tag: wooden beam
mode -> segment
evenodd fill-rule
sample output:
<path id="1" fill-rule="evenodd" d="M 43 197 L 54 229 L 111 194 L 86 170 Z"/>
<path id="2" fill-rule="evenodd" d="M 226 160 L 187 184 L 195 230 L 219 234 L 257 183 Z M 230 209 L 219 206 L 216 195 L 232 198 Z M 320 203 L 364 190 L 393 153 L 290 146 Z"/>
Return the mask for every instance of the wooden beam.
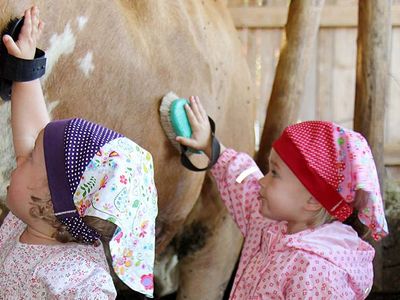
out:
<path id="1" fill-rule="evenodd" d="M 306 76 L 304 76 L 309 68 L 312 55 L 316 45 L 316 38 L 318 33 L 321 11 L 324 4 L 324 0 L 293 0 L 290 2 L 288 22 L 285 27 L 285 36 L 286 40 L 281 50 L 273 85 L 261 139 L 256 161 L 261 170 L 265 173 L 268 169 L 268 158 L 273 141 L 277 139 L 287 125 L 295 123 L 298 117 L 301 96 L 304 92 Z"/>
<path id="2" fill-rule="evenodd" d="M 233 18 L 235 26 L 238 28 L 281 28 L 285 26 L 287 19 L 287 15 L 288 11 L 287 7 L 230 7 L 229 9 Z M 331 5 L 323 7 L 320 23 L 320 27 L 326 28 L 347 27 L 357 27 L 358 21 L 358 6 L 335 6 Z M 391 10 L 392 26 L 396 27 L 400 27 L 400 5 L 394 5 Z"/>

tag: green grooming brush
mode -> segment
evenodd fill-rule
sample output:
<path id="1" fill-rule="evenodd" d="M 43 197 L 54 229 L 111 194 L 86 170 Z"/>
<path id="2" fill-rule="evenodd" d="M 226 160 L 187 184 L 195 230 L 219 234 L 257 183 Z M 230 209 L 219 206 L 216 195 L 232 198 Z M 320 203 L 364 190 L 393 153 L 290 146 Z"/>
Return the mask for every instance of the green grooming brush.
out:
<path id="1" fill-rule="evenodd" d="M 161 124 L 168 138 L 178 151 L 181 152 L 181 162 L 183 166 L 192 171 L 196 171 L 196 172 L 208 170 L 216 163 L 220 154 L 220 144 L 214 135 L 215 131 L 215 123 L 209 116 L 208 118 L 210 123 L 212 135 L 212 153 L 209 164 L 205 167 L 201 168 L 195 166 L 190 160 L 188 156 L 194 153 L 204 153 L 199 151 L 182 146 L 175 140 L 178 135 L 189 139 L 192 135 L 192 130 L 185 109 L 185 104 L 189 104 L 189 100 L 180 98 L 172 92 L 170 92 L 162 98 L 160 109 L 160 118 Z"/>
<path id="2" fill-rule="evenodd" d="M 192 130 L 184 106 L 185 104 L 189 104 L 189 100 L 181 98 L 172 92 L 170 92 L 164 96 L 161 102 L 160 109 L 160 117 L 162 126 L 168 138 L 178 151 L 181 151 L 181 147 L 179 143 L 175 141 L 176 136 L 181 136 L 186 138 L 190 138 L 192 134 Z M 203 152 L 195 150 L 189 148 L 188 154 L 195 153 L 201 153 Z"/>
<path id="3" fill-rule="evenodd" d="M 181 98 L 179 99 L 175 99 L 171 104 L 169 114 L 170 121 L 173 129 L 176 135 L 177 136 L 181 136 L 186 138 L 190 138 L 192 134 L 192 131 L 184 106 L 190 102 L 186 99 Z"/>

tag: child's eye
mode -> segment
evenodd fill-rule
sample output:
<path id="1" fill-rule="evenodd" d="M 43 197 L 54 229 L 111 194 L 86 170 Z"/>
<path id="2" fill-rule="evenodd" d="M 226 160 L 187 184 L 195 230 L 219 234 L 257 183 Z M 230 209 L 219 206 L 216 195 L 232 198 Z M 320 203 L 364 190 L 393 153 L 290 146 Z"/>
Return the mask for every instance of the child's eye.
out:
<path id="1" fill-rule="evenodd" d="M 272 170 L 274 169 L 270 170 L 270 172 L 273 178 L 274 177 L 278 177 L 278 173 L 274 170 Z"/>

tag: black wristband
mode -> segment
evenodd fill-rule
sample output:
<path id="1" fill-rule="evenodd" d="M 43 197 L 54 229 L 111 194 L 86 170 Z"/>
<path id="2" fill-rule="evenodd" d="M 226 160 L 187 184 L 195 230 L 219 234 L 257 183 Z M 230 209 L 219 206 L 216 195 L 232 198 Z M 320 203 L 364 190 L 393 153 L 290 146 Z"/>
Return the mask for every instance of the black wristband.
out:
<path id="1" fill-rule="evenodd" d="M 186 153 L 188 149 L 186 146 L 181 145 L 181 162 L 183 166 L 192 171 L 196 171 L 197 172 L 201 171 L 205 171 L 212 168 L 217 161 L 219 157 L 220 153 L 220 144 L 214 134 L 215 134 L 215 124 L 213 120 L 209 117 L 208 118 L 210 123 L 211 129 L 212 149 L 211 158 L 209 164 L 205 167 L 203 168 L 199 168 L 194 165 L 189 159 L 186 154 Z"/>
<path id="2" fill-rule="evenodd" d="M 45 54 L 41 49 L 36 49 L 35 58 L 32 60 L 28 60 L 19 58 L 9 55 L 0 58 L 0 97 L 5 101 L 11 100 L 11 89 L 13 81 L 20 82 L 24 82 L 34 80 L 39 78 L 45 74 L 46 66 L 46 59 Z"/>
<path id="3" fill-rule="evenodd" d="M 34 80 L 39 78 L 45 74 L 46 60 L 44 51 L 37 49 L 36 50 L 34 59 L 30 60 L 18 58 L 8 54 L 6 47 L 0 39 L 0 96 L 4 101 L 11 99 L 11 87 L 13 81 L 22 82 Z M 10 35 L 15 42 L 17 40 L 22 27 L 23 26 L 24 18 L 16 19 L 10 21 L 6 28 L 2 33 L 0 38 L 5 34 Z"/>
<path id="4" fill-rule="evenodd" d="M 2 63 L 0 63 L 0 78 L 5 79 L 11 81 L 24 82 L 34 80 L 39 78 L 45 74 L 46 63 L 46 59 L 44 51 L 36 48 L 35 58 L 31 60 L 23 59 L 8 55 Z"/>

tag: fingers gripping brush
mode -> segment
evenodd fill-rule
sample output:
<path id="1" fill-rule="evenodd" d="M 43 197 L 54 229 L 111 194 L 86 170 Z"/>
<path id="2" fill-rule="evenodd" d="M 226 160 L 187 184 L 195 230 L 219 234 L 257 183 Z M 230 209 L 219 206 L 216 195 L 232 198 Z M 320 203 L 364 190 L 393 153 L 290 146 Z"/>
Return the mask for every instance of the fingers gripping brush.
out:
<path id="1" fill-rule="evenodd" d="M 190 138 L 192 134 L 192 130 L 184 108 L 184 104 L 189 104 L 188 100 L 180 98 L 173 92 L 170 92 L 164 96 L 161 102 L 160 109 L 160 117 L 162 126 L 167 136 L 175 148 L 179 151 L 181 151 L 181 145 L 174 139 L 178 136 L 182 136 L 186 138 Z"/>
<path id="2" fill-rule="evenodd" d="M 209 116 L 212 134 L 212 156 L 210 162 L 206 168 L 199 168 L 193 165 L 193 163 L 189 160 L 188 156 L 194 153 L 203 153 L 180 144 L 175 140 L 178 135 L 189 139 L 192 135 L 192 129 L 184 107 L 186 103 L 189 104 L 188 99 L 180 98 L 174 93 L 170 92 L 163 97 L 159 110 L 160 112 L 160 118 L 161 124 L 167 136 L 176 149 L 181 152 L 181 163 L 187 168 L 193 171 L 203 171 L 209 169 L 217 162 L 220 151 L 220 146 L 218 140 L 214 137 L 215 129 L 215 123 Z"/>

